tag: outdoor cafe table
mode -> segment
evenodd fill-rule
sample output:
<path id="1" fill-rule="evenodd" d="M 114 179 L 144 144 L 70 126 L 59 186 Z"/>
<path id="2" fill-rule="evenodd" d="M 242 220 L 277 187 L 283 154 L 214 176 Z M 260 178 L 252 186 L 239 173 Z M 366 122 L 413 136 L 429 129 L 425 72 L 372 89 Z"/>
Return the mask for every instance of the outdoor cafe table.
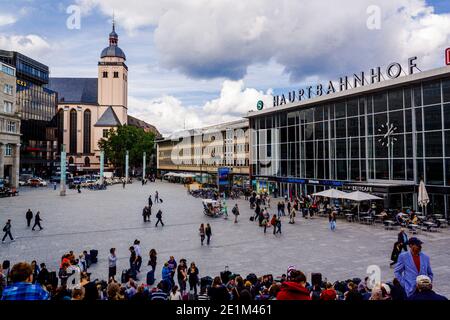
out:
<path id="1" fill-rule="evenodd" d="M 433 222 L 425 221 L 427 222 L 423 222 L 423 226 L 424 225 L 427 227 L 427 231 L 431 231 L 431 226 L 432 228 L 435 224 Z"/>
<path id="2" fill-rule="evenodd" d="M 425 220 L 426 218 L 426 216 L 421 215 L 417 215 L 417 218 L 421 220 Z"/>
<path id="3" fill-rule="evenodd" d="M 364 223 L 369 225 L 373 223 L 373 218 L 371 217 L 364 217 L 362 218 Z"/>
<path id="4" fill-rule="evenodd" d="M 375 216 L 376 220 L 375 221 L 383 222 L 382 221 L 383 215 L 379 214 L 376 214 Z"/>

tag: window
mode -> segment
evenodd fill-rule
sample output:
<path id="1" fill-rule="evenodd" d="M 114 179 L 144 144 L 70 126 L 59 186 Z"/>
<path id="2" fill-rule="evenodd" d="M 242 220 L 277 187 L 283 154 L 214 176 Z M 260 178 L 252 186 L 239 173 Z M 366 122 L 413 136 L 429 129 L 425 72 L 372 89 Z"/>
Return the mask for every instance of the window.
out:
<path id="1" fill-rule="evenodd" d="M 13 111 L 13 103 L 12 103 L 8 101 L 4 101 L 4 110 L 2 110 L 6 113 L 12 113 Z"/>
<path id="2" fill-rule="evenodd" d="M 5 147 L 5 156 L 12 156 L 12 146 L 9 144 L 8 143 Z"/>
<path id="3" fill-rule="evenodd" d="M 103 138 L 107 138 L 108 136 L 108 134 L 109 130 L 107 129 L 103 129 Z"/>
<path id="4" fill-rule="evenodd" d="M 441 87 L 440 82 L 430 82 L 428 83 L 424 83 L 423 86 L 423 101 L 424 105 L 435 104 L 441 103 Z"/>
<path id="5" fill-rule="evenodd" d="M 108 78 L 108 73 L 109 72 L 105 71 L 103 73 L 103 78 Z"/>
<path id="6" fill-rule="evenodd" d="M 3 72 L 9 75 L 14 76 L 15 76 L 15 74 L 14 69 L 7 66 L 3 64 L 2 65 L 2 72 Z"/>
<path id="7" fill-rule="evenodd" d="M 114 78 L 119 78 L 119 72 L 114 72 Z"/>
<path id="8" fill-rule="evenodd" d="M 91 153 L 91 114 L 90 110 L 85 110 L 84 114 L 83 143 L 83 151 L 86 155 L 87 154 Z"/>
<path id="9" fill-rule="evenodd" d="M 70 147 L 69 151 L 72 155 L 73 154 L 77 153 L 77 111 L 73 108 L 70 112 Z"/>
<path id="10" fill-rule="evenodd" d="M 90 158 L 89 157 L 85 157 L 84 164 L 85 167 L 90 167 Z"/>
<path id="11" fill-rule="evenodd" d="M 5 94 L 12 95 L 13 95 L 13 86 L 8 84 L 5 84 L 4 86 L 4 90 L 3 90 Z"/>
<path id="12" fill-rule="evenodd" d="M 16 123 L 12 121 L 7 121 L 7 132 L 12 133 L 16 133 Z"/>
<path id="13" fill-rule="evenodd" d="M 436 106 L 424 108 L 424 110 L 425 130 L 439 130 L 442 128 L 442 124 L 441 107 L 439 104 L 438 106 Z"/>

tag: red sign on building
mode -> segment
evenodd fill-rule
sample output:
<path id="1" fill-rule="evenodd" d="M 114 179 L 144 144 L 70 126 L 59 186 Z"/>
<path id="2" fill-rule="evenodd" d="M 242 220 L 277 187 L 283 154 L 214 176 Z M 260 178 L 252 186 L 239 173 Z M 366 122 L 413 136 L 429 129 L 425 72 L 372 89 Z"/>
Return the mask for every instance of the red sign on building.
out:
<path id="1" fill-rule="evenodd" d="M 446 51 L 446 64 L 449 65 L 450 65 L 450 48 L 447 48 Z"/>

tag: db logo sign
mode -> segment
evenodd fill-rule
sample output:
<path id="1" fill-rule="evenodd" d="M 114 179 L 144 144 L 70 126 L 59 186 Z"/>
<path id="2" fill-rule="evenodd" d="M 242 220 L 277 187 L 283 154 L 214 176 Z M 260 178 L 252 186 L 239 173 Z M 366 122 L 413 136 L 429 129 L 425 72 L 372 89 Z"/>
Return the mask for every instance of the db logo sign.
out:
<path id="1" fill-rule="evenodd" d="M 446 51 L 446 65 L 450 65 L 450 48 L 447 48 Z"/>

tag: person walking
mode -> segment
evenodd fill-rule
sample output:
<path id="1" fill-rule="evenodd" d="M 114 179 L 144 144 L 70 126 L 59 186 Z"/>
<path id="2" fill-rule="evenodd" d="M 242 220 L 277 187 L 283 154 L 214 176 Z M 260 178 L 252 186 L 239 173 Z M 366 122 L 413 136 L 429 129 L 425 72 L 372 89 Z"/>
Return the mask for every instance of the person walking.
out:
<path id="1" fill-rule="evenodd" d="M 239 221 L 237 220 L 239 215 L 240 215 L 239 211 L 238 204 L 235 204 L 235 205 L 232 210 L 232 212 L 235 217 L 234 223 L 236 223 Z"/>
<path id="2" fill-rule="evenodd" d="M 145 206 L 143 209 L 142 214 L 144 223 L 145 222 L 147 222 L 148 210 L 148 206 Z"/>
<path id="3" fill-rule="evenodd" d="M 31 225 L 31 221 L 33 218 L 33 214 L 31 210 L 32 209 L 28 209 L 28 211 L 26 213 L 27 227 L 30 227 Z"/>
<path id="4" fill-rule="evenodd" d="M 329 214 L 329 218 L 330 230 L 335 231 L 336 227 L 336 211 L 331 211 Z"/>
<path id="5" fill-rule="evenodd" d="M 188 280 L 191 292 L 192 290 L 194 291 L 194 295 L 197 296 L 197 287 L 199 280 L 199 271 L 195 264 L 195 262 L 192 262 L 188 270 Z"/>
<path id="6" fill-rule="evenodd" d="M 181 294 L 182 292 L 183 294 L 186 290 L 187 276 L 187 263 L 186 259 L 180 259 L 179 266 L 178 264 L 177 271 L 177 278 Z"/>
<path id="7" fill-rule="evenodd" d="M 149 264 L 152 268 L 153 272 L 155 271 L 157 263 L 157 253 L 155 249 L 151 249 L 149 253 L 149 259 L 148 266 Z"/>
<path id="8" fill-rule="evenodd" d="M 10 240 L 13 242 L 15 241 L 12 235 L 11 230 L 12 226 L 11 225 L 11 221 L 12 220 L 8 219 L 3 229 L 4 235 L 2 241 L 2 243 L 4 243 L 7 236 L 9 236 Z"/>
<path id="9" fill-rule="evenodd" d="M 212 234 L 212 229 L 209 223 L 206 226 L 205 230 L 205 234 L 207 239 L 207 245 L 210 245 L 210 241 Z"/>
<path id="10" fill-rule="evenodd" d="M 397 264 L 395 265 L 394 274 L 399 281 L 401 285 L 405 290 L 408 298 L 414 294 L 416 290 L 416 280 L 418 276 L 423 275 L 429 277 L 431 281 L 434 279 L 429 257 L 421 251 L 423 242 L 415 237 L 409 239 L 408 243 L 410 250 L 409 252 L 404 252 L 399 255 Z"/>
<path id="11" fill-rule="evenodd" d="M 108 280 L 114 280 L 115 275 L 116 277 L 117 269 L 117 261 L 116 250 L 115 248 L 111 248 L 110 250 L 110 254 L 108 257 Z"/>
<path id="12" fill-rule="evenodd" d="M 391 258 L 392 262 L 390 263 L 390 267 L 392 267 L 397 263 L 398 259 L 399 256 L 402 251 L 402 243 L 398 242 L 395 242 L 392 253 L 391 254 Z"/>
<path id="13" fill-rule="evenodd" d="M 408 241 L 408 237 L 406 233 L 404 228 L 401 228 L 399 233 L 398 234 L 398 241 L 401 245 L 401 249 L 407 252 Z"/>
<path id="14" fill-rule="evenodd" d="M 77 191 L 80 195 L 81 191 L 81 187 L 79 183 L 77 186 Z"/>
<path id="15" fill-rule="evenodd" d="M 164 224 L 162 220 L 162 211 L 160 210 L 159 209 L 156 215 L 157 221 L 155 225 L 156 228 L 160 222 L 163 227 L 164 225 Z"/>
<path id="16" fill-rule="evenodd" d="M 271 218 L 270 223 L 273 227 L 273 233 L 275 236 L 276 231 L 276 227 L 277 221 L 278 220 L 276 215 L 275 214 L 272 216 L 272 220 Z"/>
<path id="17" fill-rule="evenodd" d="M 140 244 L 140 242 L 137 238 L 134 242 L 133 246 L 137 257 L 136 258 L 136 271 L 139 272 L 142 264 L 142 258 Z"/>
<path id="18" fill-rule="evenodd" d="M 40 212 L 38 211 L 35 216 L 34 224 L 32 228 L 32 231 L 34 231 L 36 226 L 38 226 L 40 229 L 41 230 L 43 229 L 40 223 L 43 220 L 40 217 Z"/>
<path id="19" fill-rule="evenodd" d="M 199 232 L 201 243 L 202 247 L 203 245 L 203 244 L 205 237 L 205 228 L 203 223 L 200 225 Z"/>
<path id="20" fill-rule="evenodd" d="M 126 183 L 126 181 L 124 177 L 122 180 L 123 189 L 125 189 Z"/>
<path id="21" fill-rule="evenodd" d="M 155 202 L 158 203 L 160 202 L 159 195 L 158 191 L 155 191 Z"/>
<path id="22" fill-rule="evenodd" d="M 295 219 L 296 213 L 295 208 L 292 208 L 290 212 L 289 219 L 290 217 L 289 224 L 293 224 L 295 223 Z"/>
<path id="23" fill-rule="evenodd" d="M 270 215 L 267 210 L 264 215 L 264 219 L 262 223 L 263 223 L 264 231 L 264 233 L 266 233 L 267 227 L 270 226 L 270 220 L 269 222 L 270 216 Z"/>
<path id="24" fill-rule="evenodd" d="M 282 233 L 281 230 L 281 220 L 282 219 L 278 218 L 276 220 L 276 230 L 275 234 Z"/>
<path id="25" fill-rule="evenodd" d="M 148 206 L 151 208 L 153 204 L 152 197 L 153 196 L 149 195 L 148 202 Z"/>

